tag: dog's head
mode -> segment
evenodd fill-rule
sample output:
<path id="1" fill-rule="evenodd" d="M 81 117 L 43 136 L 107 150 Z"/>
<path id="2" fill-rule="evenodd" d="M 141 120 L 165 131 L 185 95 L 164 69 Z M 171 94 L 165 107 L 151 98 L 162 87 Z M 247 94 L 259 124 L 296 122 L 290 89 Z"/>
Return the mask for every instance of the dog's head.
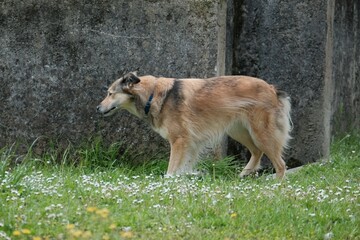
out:
<path id="1" fill-rule="evenodd" d="M 135 85 L 141 81 L 134 72 L 132 72 L 125 75 L 121 78 L 117 80 L 109 87 L 107 91 L 107 95 L 97 108 L 97 111 L 105 116 L 109 116 L 113 114 L 120 109 L 128 109 L 131 113 L 133 108 L 134 102 L 134 96 L 132 91 Z"/>

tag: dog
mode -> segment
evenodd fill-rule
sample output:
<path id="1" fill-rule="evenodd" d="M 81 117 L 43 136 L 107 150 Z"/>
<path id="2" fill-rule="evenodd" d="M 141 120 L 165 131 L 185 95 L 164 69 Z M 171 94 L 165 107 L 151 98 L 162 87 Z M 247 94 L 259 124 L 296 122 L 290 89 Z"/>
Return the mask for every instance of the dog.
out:
<path id="1" fill-rule="evenodd" d="M 290 98 L 286 93 L 260 79 L 247 76 L 222 76 L 205 79 L 183 79 L 147 76 L 139 76 L 134 72 L 130 72 L 114 82 L 108 89 L 107 95 L 96 110 L 105 116 L 110 116 L 120 109 L 125 109 L 139 118 L 149 123 L 153 130 L 169 141 L 171 147 L 170 158 L 166 175 L 188 174 L 192 172 L 201 149 L 210 141 L 215 142 L 222 139 L 226 134 L 249 149 L 251 157 L 248 163 L 239 176 L 244 177 L 257 171 L 260 167 L 260 159 L 264 153 L 271 161 L 276 171 L 276 176 L 281 179 L 285 176 L 286 166 L 282 156 L 290 138 L 291 122 L 290 113 L 291 109 Z"/>

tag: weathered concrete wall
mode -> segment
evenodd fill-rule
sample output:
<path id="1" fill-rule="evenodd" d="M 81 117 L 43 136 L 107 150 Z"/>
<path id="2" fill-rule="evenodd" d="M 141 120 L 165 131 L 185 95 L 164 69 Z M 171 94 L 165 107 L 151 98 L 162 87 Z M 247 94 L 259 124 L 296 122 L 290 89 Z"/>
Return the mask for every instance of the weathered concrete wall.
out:
<path id="1" fill-rule="evenodd" d="M 360 124 L 360 2 L 357 0 L 335 0 L 334 17 L 334 31 L 333 36 L 334 40 L 333 65 L 333 72 L 334 90 L 332 130 L 333 134 L 346 132 L 354 128 L 359 128 Z"/>
<path id="2" fill-rule="evenodd" d="M 102 119 L 96 115 L 95 108 L 105 95 L 101 87 L 121 76 L 124 70 L 133 70 L 139 67 L 139 74 L 148 74 L 179 77 L 204 77 L 216 75 L 218 1 L 178 0 L 174 1 L 162 0 L 124 1 L 101 0 L 93 1 L 76 1 L 32 0 L 24 1 L 6 0 L 0 2 L 0 79 L 1 83 L 0 94 L 0 147 L 15 141 L 25 141 L 29 143 L 40 136 L 46 136 L 37 145 L 40 151 L 50 139 L 58 139 L 61 144 L 67 145 L 69 141 L 77 143 L 84 141 L 90 137 L 99 134 L 109 141 L 125 141 L 127 146 L 134 145 L 150 154 L 169 149 L 165 142 L 140 121 L 124 112 L 110 119 Z"/>
<path id="3" fill-rule="evenodd" d="M 276 1 L 244 0 L 242 1 L 234 1 L 234 29 L 233 42 L 234 46 L 233 61 L 233 74 L 242 74 L 258 76 L 276 85 L 290 94 L 293 107 L 292 115 L 294 126 L 292 134 L 294 138 L 291 142 L 291 148 L 288 152 L 288 158 L 296 159 L 302 163 L 315 161 L 328 154 L 328 146 L 323 146 L 324 134 L 323 104 L 324 100 L 323 92 L 324 88 L 325 58 L 326 54 L 325 50 L 327 29 L 327 1 L 302 1 L 296 0 Z"/>
<path id="4" fill-rule="evenodd" d="M 228 60 L 232 68 L 234 74 L 243 74 L 261 77 L 287 91 L 291 96 L 293 108 L 292 114 L 294 125 L 293 134 L 294 138 L 291 142 L 291 148 L 287 153 L 287 160 L 293 165 L 315 161 L 328 155 L 332 134 L 341 133 L 360 127 L 360 78 L 359 74 L 360 58 L 359 50 L 360 46 L 359 23 L 360 3 L 356 0 L 339 0 L 305 1 L 296 0 L 278 1 L 242 0 L 232 2 L 232 10 L 234 30 L 231 39 L 233 46 L 232 59 Z M 235 149 L 240 150 L 240 146 L 233 143 Z"/>

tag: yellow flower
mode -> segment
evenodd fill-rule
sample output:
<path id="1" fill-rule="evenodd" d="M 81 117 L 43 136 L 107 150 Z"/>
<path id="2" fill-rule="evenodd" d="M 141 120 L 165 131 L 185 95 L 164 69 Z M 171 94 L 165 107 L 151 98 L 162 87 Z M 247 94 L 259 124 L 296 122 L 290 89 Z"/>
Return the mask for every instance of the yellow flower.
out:
<path id="1" fill-rule="evenodd" d="M 109 229 L 113 230 L 117 228 L 115 227 L 117 227 L 115 223 L 112 223 L 109 227 Z"/>
<path id="2" fill-rule="evenodd" d="M 83 231 L 79 230 L 73 230 L 75 231 L 71 231 L 71 235 L 76 238 L 79 238 L 81 235 L 82 237 Z"/>
<path id="3" fill-rule="evenodd" d="M 109 210 L 106 208 L 102 208 L 104 209 L 100 209 L 96 211 L 96 215 L 97 214 L 104 218 L 107 218 L 109 214 Z"/>
<path id="4" fill-rule="evenodd" d="M 121 237 L 124 238 L 131 238 L 135 235 L 130 231 L 121 231 L 120 234 Z"/>
<path id="5" fill-rule="evenodd" d="M 21 232 L 17 230 L 13 231 L 13 234 L 11 235 L 16 236 L 20 236 L 21 234 Z"/>
<path id="6" fill-rule="evenodd" d="M 231 214 L 230 217 L 233 219 L 237 217 L 237 212 L 236 214 L 235 212 Z"/>
<path id="7" fill-rule="evenodd" d="M 66 227 L 67 230 L 71 230 L 75 228 L 75 225 L 73 224 L 68 224 Z"/>
<path id="8" fill-rule="evenodd" d="M 28 229 L 22 229 L 21 232 L 26 235 L 32 234 L 30 233 L 32 232 Z"/>
<path id="9" fill-rule="evenodd" d="M 87 212 L 92 213 L 97 211 L 98 210 L 97 207 L 87 207 L 86 210 Z"/>
<path id="10" fill-rule="evenodd" d="M 110 240 L 110 236 L 106 233 L 102 238 L 102 240 Z"/>
<path id="11" fill-rule="evenodd" d="M 42 238 L 38 236 L 35 236 L 31 239 L 34 240 L 42 240 Z"/>
<path id="12" fill-rule="evenodd" d="M 86 238 L 91 238 L 92 236 L 92 235 L 91 231 L 85 231 L 84 233 L 83 231 L 82 238 L 88 239 Z"/>

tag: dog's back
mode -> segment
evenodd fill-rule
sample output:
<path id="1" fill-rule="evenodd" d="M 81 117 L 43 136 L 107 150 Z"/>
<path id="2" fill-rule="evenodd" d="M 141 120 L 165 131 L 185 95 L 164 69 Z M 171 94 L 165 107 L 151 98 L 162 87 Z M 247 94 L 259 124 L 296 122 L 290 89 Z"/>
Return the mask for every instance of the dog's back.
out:
<path id="1" fill-rule="evenodd" d="M 283 132 L 288 134 L 290 129 L 289 121 L 290 114 L 290 104 L 289 99 L 285 93 L 278 91 L 271 85 L 262 80 L 255 78 L 243 76 L 229 76 L 227 77 L 219 77 L 207 79 L 189 79 L 175 80 L 177 91 L 170 91 L 174 96 L 172 101 L 168 102 L 169 106 L 162 106 L 171 111 L 171 121 L 175 118 L 183 119 L 186 128 L 192 131 L 194 138 L 204 139 L 215 138 L 214 134 L 218 132 L 219 138 L 235 124 L 242 123 L 246 128 L 250 127 L 250 122 L 257 122 L 258 127 L 268 127 L 272 120 L 276 120 L 274 123 L 282 127 Z M 211 136 L 201 136 L 207 133 Z"/>

